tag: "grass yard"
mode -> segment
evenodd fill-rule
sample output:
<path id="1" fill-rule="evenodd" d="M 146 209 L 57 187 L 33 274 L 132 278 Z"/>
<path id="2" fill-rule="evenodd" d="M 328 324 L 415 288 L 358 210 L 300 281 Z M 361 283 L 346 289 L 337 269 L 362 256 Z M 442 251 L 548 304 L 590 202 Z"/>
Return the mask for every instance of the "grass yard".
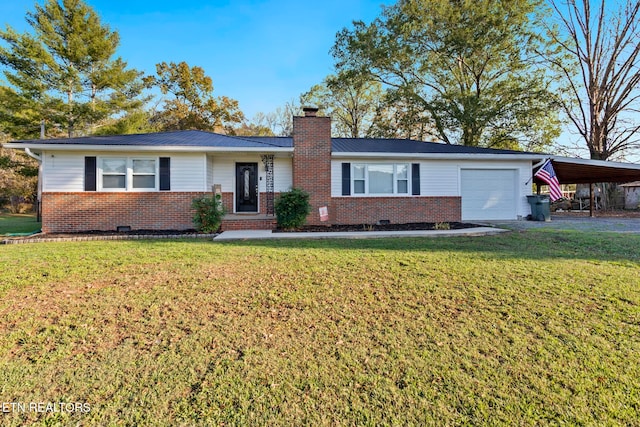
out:
<path id="1" fill-rule="evenodd" d="M 2 236 L 11 233 L 29 233 L 39 231 L 41 227 L 41 223 L 36 221 L 36 214 L 4 214 L 4 213 L 0 215 L 0 236 Z"/>
<path id="2" fill-rule="evenodd" d="M 117 241 L 0 246 L 0 396 L 3 425 L 556 425 L 639 425 L 640 414 L 640 235 L 532 231 L 477 238 L 287 241 L 216 243 L 209 241 Z M 57 402 L 80 403 L 80 407 L 52 405 Z"/>

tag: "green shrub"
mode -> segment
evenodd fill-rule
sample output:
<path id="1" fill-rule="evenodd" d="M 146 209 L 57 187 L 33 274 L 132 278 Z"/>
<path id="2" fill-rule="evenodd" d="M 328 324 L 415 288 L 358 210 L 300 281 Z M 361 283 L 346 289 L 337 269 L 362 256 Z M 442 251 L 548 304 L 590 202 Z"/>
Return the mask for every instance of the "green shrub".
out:
<path id="1" fill-rule="evenodd" d="M 281 228 L 288 229 L 294 229 L 304 225 L 307 216 L 311 211 L 311 207 L 309 201 L 310 195 L 303 190 L 294 188 L 287 192 L 281 193 L 275 203 L 275 211 L 277 219 L 277 223 Z"/>
<path id="2" fill-rule="evenodd" d="M 223 218 L 226 213 L 226 210 L 222 204 L 221 198 L 220 194 L 213 197 L 209 196 L 193 199 L 192 203 L 192 207 L 195 211 L 193 219 L 194 224 L 197 230 L 206 233 L 214 233 L 219 229 Z"/>

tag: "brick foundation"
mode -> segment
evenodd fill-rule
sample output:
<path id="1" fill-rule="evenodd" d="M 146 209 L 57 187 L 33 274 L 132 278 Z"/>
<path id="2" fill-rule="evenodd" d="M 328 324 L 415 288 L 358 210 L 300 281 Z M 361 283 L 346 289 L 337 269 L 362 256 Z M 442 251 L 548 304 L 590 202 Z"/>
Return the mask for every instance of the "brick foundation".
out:
<path id="1" fill-rule="evenodd" d="M 396 224 L 418 222 L 461 222 L 461 197 L 436 197 L 416 196 L 414 197 L 391 197 L 387 198 L 375 197 L 336 197 L 332 199 L 332 206 L 334 210 L 335 224 L 373 224 L 381 220 L 387 220 Z"/>
<path id="2" fill-rule="evenodd" d="M 73 232 L 97 230 L 106 231 L 113 231 L 119 226 L 130 226 L 132 230 L 185 230 L 194 228 L 192 217 L 191 203 L 194 198 L 203 196 L 207 193 L 189 192 L 76 192 L 71 193 L 53 192 L 44 192 L 42 196 L 42 204 L 43 232 L 48 233 Z"/>
<path id="3" fill-rule="evenodd" d="M 134 230 L 182 230 L 193 229 L 191 199 L 211 193 L 180 192 L 117 193 L 86 192 L 82 193 L 43 193 L 42 199 L 43 233 L 77 232 L 95 230 L 113 231 L 119 226 L 129 226 Z M 392 223 L 431 222 L 448 222 L 461 221 L 461 197 L 429 197 L 419 196 L 417 197 L 336 197 L 331 199 L 330 208 L 331 221 L 321 224 L 373 224 L 381 220 L 388 220 Z M 276 225 L 276 218 L 253 218 L 249 215 L 245 218 L 236 218 L 223 221 L 222 230 L 262 229 L 274 229 Z M 231 211 L 233 198 L 232 193 L 223 193 L 224 205 Z M 317 212 L 312 212 L 309 219 L 317 219 Z M 267 198 L 261 193 L 261 202 Z M 308 221 L 311 225 L 319 221 Z"/>
<path id="4" fill-rule="evenodd" d="M 79 192 L 59 193 L 48 192 L 42 194 L 42 210 L 43 224 L 42 228 L 44 233 L 56 233 L 94 231 L 115 231 L 118 226 L 129 226 L 133 230 L 188 230 L 194 228 L 191 204 L 194 198 L 212 194 L 201 192 Z M 275 217 L 271 219 L 258 218 L 254 219 L 249 216 L 245 219 L 223 220 L 222 230 L 261 229 L 274 229 L 276 225 Z M 233 212 L 233 193 L 223 193 L 223 203 L 229 212 Z M 260 197 L 261 213 L 266 210 L 266 193 L 261 193 Z"/>

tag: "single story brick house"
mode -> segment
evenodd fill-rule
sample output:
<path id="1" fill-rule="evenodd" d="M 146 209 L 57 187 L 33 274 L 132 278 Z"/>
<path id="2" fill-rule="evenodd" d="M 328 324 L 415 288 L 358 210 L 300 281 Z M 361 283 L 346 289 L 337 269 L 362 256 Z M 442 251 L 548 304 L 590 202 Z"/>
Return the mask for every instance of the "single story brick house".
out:
<path id="1" fill-rule="evenodd" d="M 267 229 L 275 227 L 273 203 L 278 194 L 293 187 L 302 188 L 311 194 L 312 213 L 308 217 L 309 224 L 370 224 L 382 221 L 394 223 L 470 221 L 523 218 L 531 213 L 526 196 L 532 193 L 532 167 L 546 158 L 542 154 L 449 145 L 408 140 L 330 138 L 331 118 L 316 116 L 317 109 L 307 108 L 304 116 L 294 118 L 294 137 L 238 137 L 199 131 L 182 131 L 135 135 L 99 136 L 63 139 L 19 141 L 7 144 L 7 148 L 23 149 L 41 162 L 40 191 L 43 233 L 119 229 L 176 230 L 193 228 L 191 203 L 194 198 L 216 191 L 221 194 L 228 213 L 223 222 L 222 229 Z M 320 222 L 319 207 L 328 207 L 328 221 Z"/>

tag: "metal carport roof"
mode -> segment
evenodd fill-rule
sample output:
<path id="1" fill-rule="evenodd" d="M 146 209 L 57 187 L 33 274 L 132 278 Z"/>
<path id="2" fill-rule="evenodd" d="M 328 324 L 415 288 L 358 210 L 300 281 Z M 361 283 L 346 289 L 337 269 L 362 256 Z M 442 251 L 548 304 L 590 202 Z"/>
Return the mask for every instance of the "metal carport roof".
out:
<path id="1" fill-rule="evenodd" d="M 553 166 L 559 181 L 562 184 L 598 183 L 603 182 L 611 182 L 620 183 L 640 180 L 640 164 L 614 162 L 608 161 L 581 159 L 555 156 L 551 156 Z"/>

